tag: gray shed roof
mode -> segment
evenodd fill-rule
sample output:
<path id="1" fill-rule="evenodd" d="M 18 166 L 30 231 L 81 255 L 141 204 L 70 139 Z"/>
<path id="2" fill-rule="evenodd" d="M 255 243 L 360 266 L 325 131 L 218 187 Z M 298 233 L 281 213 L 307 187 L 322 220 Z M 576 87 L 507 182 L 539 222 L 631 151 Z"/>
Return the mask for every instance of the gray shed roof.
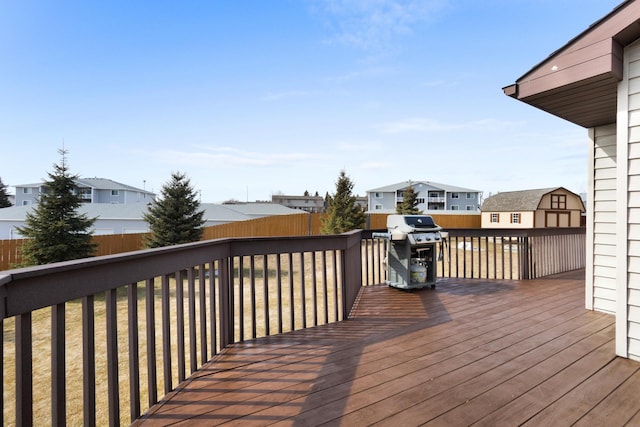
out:
<path id="1" fill-rule="evenodd" d="M 304 210 L 290 208 L 280 204 L 271 202 L 238 202 L 234 203 L 223 203 L 222 206 L 229 209 L 233 210 L 252 217 L 257 217 L 279 215 L 286 215 L 306 213 Z"/>
<path id="2" fill-rule="evenodd" d="M 428 189 L 439 190 L 443 190 L 447 192 L 470 192 L 477 193 L 482 192 L 478 190 L 460 187 L 439 183 L 427 181 L 404 181 L 399 183 L 393 184 L 386 186 L 373 189 L 367 191 L 368 193 L 377 192 L 394 192 L 406 189 L 410 186 L 415 187 L 420 184 L 427 186 Z"/>
<path id="3" fill-rule="evenodd" d="M 556 190 L 561 189 L 568 191 L 562 187 L 547 188 L 507 192 L 502 192 L 487 198 L 482 205 L 481 211 L 492 211 L 496 212 L 505 211 L 536 211 L 543 196 Z"/>
<path id="4" fill-rule="evenodd" d="M 300 210 L 287 208 L 283 206 L 270 203 L 264 203 L 252 204 L 251 211 L 247 211 L 246 206 L 236 205 L 225 205 L 209 203 L 203 203 L 199 206 L 205 212 L 203 217 L 206 221 L 229 222 L 240 221 L 254 218 L 258 216 L 284 215 L 302 213 Z M 97 204 L 84 203 L 80 207 L 78 212 L 92 218 L 96 217 L 106 220 L 134 220 L 141 219 L 147 210 L 147 204 L 143 203 L 123 204 L 109 204 L 105 203 Z M 34 209 L 36 205 L 14 206 L 0 209 L 0 221 L 24 221 L 27 213 Z"/>

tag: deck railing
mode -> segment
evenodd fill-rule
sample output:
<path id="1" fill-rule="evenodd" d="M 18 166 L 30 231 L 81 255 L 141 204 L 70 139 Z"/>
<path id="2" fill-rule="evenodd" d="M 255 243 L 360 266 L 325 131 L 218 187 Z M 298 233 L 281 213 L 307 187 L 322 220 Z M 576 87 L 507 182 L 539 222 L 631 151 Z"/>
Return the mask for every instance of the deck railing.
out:
<path id="1" fill-rule="evenodd" d="M 336 236 L 223 239 L 0 272 L 0 313 L 4 334 L 0 343 L 2 400 L 2 425 L 106 425 L 127 425 L 228 344 L 346 319 L 361 285 L 361 231 Z"/>
<path id="2" fill-rule="evenodd" d="M 584 228 L 556 228 L 534 229 L 465 229 L 446 229 L 448 237 L 438 245 L 438 277 L 526 280 L 578 269 L 585 268 L 586 256 L 586 236 Z M 368 230 L 363 233 L 363 285 L 383 283 L 385 278 L 385 260 L 388 240 L 371 238 L 374 233 L 387 230 Z"/>
<path id="3" fill-rule="evenodd" d="M 388 240 L 374 239 L 371 229 L 332 236 L 221 239 L 0 272 L 0 317 L 4 334 L 0 343 L 2 397 L 0 411 L 2 424 L 28 425 L 41 424 L 121 425 L 130 423 L 229 344 L 347 319 L 361 286 L 384 283 Z M 522 230 L 464 230 L 448 230 L 449 240 L 439 247 L 438 277 L 525 279 L 584 267 L 584 229 Z"/>

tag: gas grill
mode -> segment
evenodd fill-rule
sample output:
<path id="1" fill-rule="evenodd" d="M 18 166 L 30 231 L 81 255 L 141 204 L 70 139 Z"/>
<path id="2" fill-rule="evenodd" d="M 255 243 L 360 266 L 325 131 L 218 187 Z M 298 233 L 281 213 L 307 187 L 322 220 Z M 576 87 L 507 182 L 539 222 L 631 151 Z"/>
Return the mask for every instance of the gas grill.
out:
<path id="1" fill-rule="evenodd" d="M 387 220 L 387 233 L 378 233 L 377 237 L 389 239 L 387 254 L 387 278 L 386 283 L 390 286 L 402 289 L 419 289 L 429 286 L 433 289 L 436 285 L 437 257 L 437 245 L 442 242 L 441 227 L 435 224 L 432 217 L 428 215 L 388 215 Z"/>

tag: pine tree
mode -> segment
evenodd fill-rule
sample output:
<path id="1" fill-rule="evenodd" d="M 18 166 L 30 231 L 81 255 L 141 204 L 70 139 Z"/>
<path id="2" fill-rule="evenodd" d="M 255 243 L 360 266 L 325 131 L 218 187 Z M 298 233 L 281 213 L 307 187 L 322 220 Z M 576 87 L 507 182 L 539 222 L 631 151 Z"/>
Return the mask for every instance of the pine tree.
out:
<path id="1" fill-rule="evenodd" d="M 339 234 L 351 230 L 364 228 L 366 218 L 363 208 L 356 203 L 356 197 L 352 195 L 353 183 L 343 169 L 336 183 L 336 193 L 332 196 L 327 194 L 326 205 L 327 203 L 326 215 L 322 218 L 321 231 L 322 234 Z"/>
<path id="2" fill-rule="evenodd" d="M 12 205 L 9 199 L 7 191 L 7 186 L 3 183 L 1 177 L 0 179 L 0 208 L 3 208 L 12 206 Z"/>
<path id="3" fill-rule="evenodd" d="M 24 227 L 17 227 L 18 232 L 27 238 L 21 249 L 23 265 L 38 265 L 87 257 L 93 255 L 97 247 L 92 241 L 92 234 L 89 230 L 97 218 L 89 218 L 84 214 L 78 214 L 77 210 L 83 202 L 75 190 L 76 186 L 75 181 L 79 176 L 70 174 L 66 159 L 67 151 L 63 149 L 58 151 L 61 156 L 61 164 L 54 164 L 54 173 L 48 173 L 49 180 L 44 182 L 45 191 L 39 197 L 38 203 L 32 212 L 27 213 Z"/>
<path id="4" fill-rule="evenodd" d="M 162 187 L 159 199 L 149 206 L 148 211 L 144 216 L 144 220 L 149 224 L 151 233 L 145 241 L 146 247 L 158 247 L 197 241 L 202 237 L 204 221 L 203 219 L 204 211 L 199 211 L 200 205 L 195 191 L 186 175 L 175 171 L 171 176 L 171 180 Z"/>
<path id="5" fill-rule="evenodd" d="M 414 190 L 409 180 L 409 186 L 404 190 L 402 195 L 403 199 L 401 203 L 396 206 L 396 213 L 404 215 L 414 215 L 419 214 L 422 212 L 417 208 L 418 202 L 417 198 L 418 194 Z"/>

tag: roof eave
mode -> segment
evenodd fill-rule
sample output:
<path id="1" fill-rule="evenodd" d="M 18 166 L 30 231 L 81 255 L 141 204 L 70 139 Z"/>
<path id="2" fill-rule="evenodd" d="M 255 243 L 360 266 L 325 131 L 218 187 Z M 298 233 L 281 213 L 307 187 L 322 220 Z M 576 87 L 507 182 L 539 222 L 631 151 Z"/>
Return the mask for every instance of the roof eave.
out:
<path id="1" fill-rule="evenodd" d="M 584 127 L 592 127 L 615 122 L 617 85 L 622 80 L 622 64 L 624 47 L 640 37 L 640 1 L 630 0 L 624 2 L 615 9 L 529 71 L 514 83 L 503 88 L 505 94 L 549 113 Z"/>

